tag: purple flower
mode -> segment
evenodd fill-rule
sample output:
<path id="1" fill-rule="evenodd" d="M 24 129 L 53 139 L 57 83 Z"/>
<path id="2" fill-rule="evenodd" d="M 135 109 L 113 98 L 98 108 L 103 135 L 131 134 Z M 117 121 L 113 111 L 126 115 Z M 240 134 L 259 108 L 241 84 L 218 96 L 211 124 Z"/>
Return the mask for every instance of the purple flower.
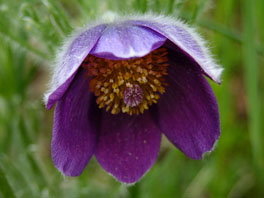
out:
<path id="1" fill-rule="evenodd" d="M 189 27 L 180 21 L 161 16 L 144 15 L 135 17 L 119 18 L 110 23 L 101 23 L 92 25 L 74 34 L 62 48 L 57 59 L 57 66 L 54 72 L 49 92 L 45 95 L 46 108 L 50 109 L 56 103 L 51 151 L 53 161 L 56 167 L 67 176 L 76 176 L 80 175 L 93 155 L 104 169 L 120 181 L 126 183 L 133 183 L 139 180 L 150 168 L 157 158 L 160 146 L 162 132 L 179 149 L 187 156 L 193 159 L 201 159 L 204 153 L 212 150 L 214 145 L 220 134 L 219 114 L 217 102 L 212 90 L 205 76 L 219 83 L 222 70 L 213 60 L 202 39 Z"/>

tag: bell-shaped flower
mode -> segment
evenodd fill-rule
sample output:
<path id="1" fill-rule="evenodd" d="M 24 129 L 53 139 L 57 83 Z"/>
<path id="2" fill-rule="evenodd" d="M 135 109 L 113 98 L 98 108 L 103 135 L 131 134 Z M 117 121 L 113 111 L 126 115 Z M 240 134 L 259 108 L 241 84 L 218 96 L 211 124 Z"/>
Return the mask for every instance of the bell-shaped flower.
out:
<path id="1" fill-rule="evenodd" d="M 120 181 L 126 183 L 133 183 L 139 180 L 152 166 L 155 162 L 159 152 L 162 133 L 188 157 L 194 159 L 201 159 L 204 153 L 211 151 L 220 134 L 219 114 L 216 98 L 205 76 L 219 83 L 222 69 L 216 64 L 200 36 L 191 28 L 180 21 L 162 16 L 143 15 L 141 16 L 120 17 L 108 23 L 97 23 L 78 31 L 65 43 L 57 57 L 57 65 L 50 84 L 50 89 L 45 96 L 46 107 L 50 110 L 55 103 L 53 135 L 51 148 L 53 161 L 56 167 L 67 176 L 76 176 L 80 175 L 93 155 L 104 169 Z"/>

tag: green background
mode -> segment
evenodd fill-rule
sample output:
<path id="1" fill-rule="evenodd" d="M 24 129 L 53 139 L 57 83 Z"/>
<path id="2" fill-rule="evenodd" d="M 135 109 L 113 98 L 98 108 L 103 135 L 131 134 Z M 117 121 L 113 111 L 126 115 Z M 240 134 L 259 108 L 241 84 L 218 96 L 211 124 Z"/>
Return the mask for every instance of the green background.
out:
<path id="1" fill-rule="evenodd" d="M 210 198 L 235 197 L 264 197 L 264 182 L 263 119 L 264 55 L 264 0 L 258 0 L 104 0 L 0 0 L 0 197 L 7 198 L 17 197 L 28 198 L 68 197 L 73 198 L 77 197 L 136 198 L 206 197 Z M 82 175 L 76 178 L 70 178 L 62 176 L 53 165 L 50 156 L 50 144 L 52 133 L 53 111 L 47 111 L 43 105 L 42 98 L 50 78 L 49 71 L 53 65 L 54 53 L 59 45 L 74 28 L 90 22 L 107 11 L 130 13 L 136 12 L 143 13 L 149 11 L 177 16 L 194 26 L 209 42 L 214 56 L 224 68 L 222 86 L 211 83 L 219 103 L 221 122 L 221 136 L 214 151 L 202 160 L 196 161 L 187 158 L 164 138 L 158 160 L 151 170 L 135 185 L 130 187 L 119 183 L 110 176 L 92 159 Z"/>

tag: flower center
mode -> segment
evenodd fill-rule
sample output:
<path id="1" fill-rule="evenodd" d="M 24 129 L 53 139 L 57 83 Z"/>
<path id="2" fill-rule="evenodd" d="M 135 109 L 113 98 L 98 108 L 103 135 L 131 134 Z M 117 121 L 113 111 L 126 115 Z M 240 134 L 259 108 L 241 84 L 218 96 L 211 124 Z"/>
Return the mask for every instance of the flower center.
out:
<path id="1" fill-rule="evenodd" d="M 100 108 L 106 107 L 106 111 L 111 110 L 111 114 L 117 114 L 121 111 L 130 115 L 142 113 L 160 98 L 160 95 L 165 92 L 164 86 L 166 86 L 165 77 L 167 75 L 167 68 L 168 64 L 167 51 L 165 48 L 160 48 L 141 58 L 122 60 L 111 60 L 88 55 L 81 66 L 87 70 L 87 78 L 91 79 L 90 82 L 90 91 L 94 93 L 97 97 L 96 101 Z"/>
<path id="2" fill-rule="evenodd" d="M 124 98 L 123 100 L 126 105 L 130 107 L 134 107 L 138 106 L 141 102 L 143 98 L 143 92 L 139 85 L 135 84 L 136 85 L 132 85 L 126 88 L 125 87 L 124 94 Z"/>

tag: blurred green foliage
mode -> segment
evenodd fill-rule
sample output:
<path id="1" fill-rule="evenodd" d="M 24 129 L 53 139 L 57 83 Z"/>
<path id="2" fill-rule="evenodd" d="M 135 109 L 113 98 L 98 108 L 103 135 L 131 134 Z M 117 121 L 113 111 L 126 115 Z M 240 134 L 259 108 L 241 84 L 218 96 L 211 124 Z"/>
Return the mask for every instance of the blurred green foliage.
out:
<path id="1" fill-rule="evenodd" d="M 263 94 L 264 80 L 263 76 L 264 36 L 263 22 L 264 14 L 264 0 L 130 0 L 124 1 L 118 0 L 0 0 L 0 198 L 19 197 L 23 198 L 40 197 L 67 197 L 71 198 L 78 197 L 116 197 L 144 198 L 199 197 L 264 197 L 264 153 L 263 149 L 264 137 Z M 101 169 L 93 158 L 87 168 L 79 178 L 66 178 L 59 173 L 52 163 L 50 155 L 50 142 L 52 134 L 52 112 L 46 111 L 41 99 L 49 78 L 48 71 L 52 64 L 55 50 L 74 27 L 90 22 L 108 11 L 131 13 L 136 12 L 143 13 L 149 11 L 178 16 L 194 26 L 210 41 L 214 55 L 224 67 L 223 82 L 221 86 L 212 84 L 219 102 L 222 133 L 214 152 L 200 161 L 195 161 L 187 158 L 180 152 L 164 139 L 158 161 L 145 177 L 138 183 L 131 187 L 120 184 Z"/>

